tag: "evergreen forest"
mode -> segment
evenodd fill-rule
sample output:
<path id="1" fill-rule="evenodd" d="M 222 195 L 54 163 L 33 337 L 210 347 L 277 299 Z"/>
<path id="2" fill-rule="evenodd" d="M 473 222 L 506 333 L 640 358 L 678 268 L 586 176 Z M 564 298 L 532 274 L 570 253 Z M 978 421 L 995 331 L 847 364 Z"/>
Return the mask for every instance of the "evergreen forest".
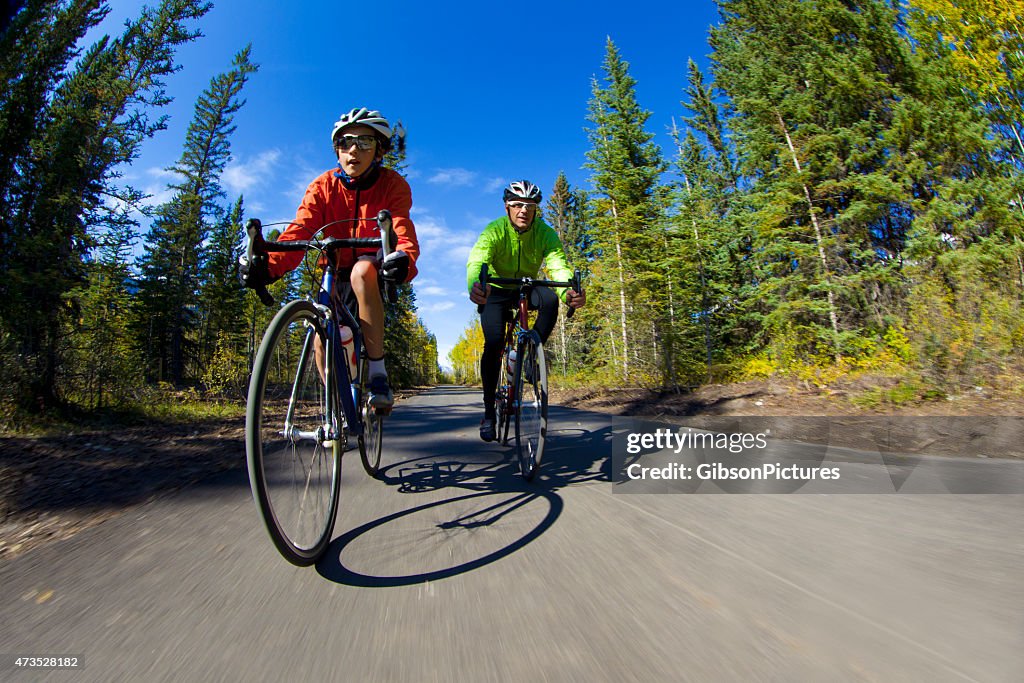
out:
<path id="1" fill-rule="evenodd" d="M 545 219 L 559 231 L 571 261 L 587 275 L 588 304 L 570 321 L 562 320 L 548 344 L 549 366 L 567 378 L 609 386 L 694 387 L 707 383 L 781 377 L 821 387 L 854 376 L 895 378 L 915 398 L 946 396 L 981 385 L 1019 392 L 1024 344 L 1024 43 L 1024 5 L 1006 0 L 772 0 L 718 0 L 720 22 L 709 32 L 710 67 L 705 74 L 691 61 L 681 80 L 678 112 L 650 112 L 638 101 L 629 63 L 609 37 L 600 75 L 593 79 L 587 119 L 589 188 L 572 188 L 563 174 L 546 194 Z M 481 332 L 471 323 L 450 357 L 457 377 L 475 381 Z M 668 129 L 674 147 L 664 150 L 654 142 L 656 121 Z"/>
<path id="2" fill-rule="evenodd" d="M 923 395 L 946 395 L 979 385 L 1018 389 L 1024 368 L 1024 9 L 1019 0 L 717 0 L 719 20 L 708 35 L 709 68 L 681 64 L 678 111 L 648 111 L 640 101 L 627 58 L 610 37 L 591 85 L 587 119 L 586 187 L 572 187 L 563 173 L 545 193 L 544 218 L 559 231 L 571 261 L 585 276 L 589 304 L 569 321 L 563 315 L 548 345 L 549 364 L 562 382 L 676 388 L 755 378 L 788 377 L 822 386 L 857 373 L 901 377 Z M 0 427 L 18 415 L 70 409 L 96 410 L 150 402 L 173 392 L 234 400 L 243 397 L 253 356 L 272 313 L 237 282 L 246 210 L 243 196 L 228 196 L 221 184 L 247 82 L 259 69 L 250 46 L 240 45 L 231 63 L 211 67 L 209 85 L 197 99 L 164 202 L 154 208 L 124 174 L 147 140 L 166 131 L 167 82 L 179 69 L 175 52 L 200 37 L 201 21 L 212 5 L 202 0 L 161 0 L 125 24 L 122 32 L 83 47 L 83 39 L 109 12 L 103 0 L 24 0 L 0 28 Z M 387 313 L 389 371 L 397 387 L 439 382 L 437 342 L 417 314 L 415 290 L 407 284 Z M 472 321 L 448 359 L 457 382 L 477 382 L 481 336 Z M 305 276 L 301 267 L 271 290 L 280 302 L 296 291 Z M 674 144 L 666 150 L 654 140 L 667 129 Z M 404 157 L 392 154 L 388 164 L 401 170 Z"/>
<path id="3" fill-rule="evenodd" d="M 138 158 L 143 142 L 166 130 L 167 81 L 180 69 L 174 58 L 179 47 L 200 37 L 201 20 L 213 5 L 199 0 L 164 0 L 141 11 L 116 37 L 105 36 L 83 50 L 82 40 L 110 11 L 102 0 L 30 0 L 16 5 L 0 32 L 0 273 L 0 425 L 20 415 L 123 408 L 188 397 L 242 399 L 255 351 L 274 311 L 240 286 L 236 264 L 243 248 L 244 198 L 227 196 L 219 180 L 230 159 L 234 117 L 243 105 L 246 82 L 258 69 L 249 46 L 242 47 L 197 99 L 178 161 L 171 167 L 166 202 L 151 208 L 145 195 L 125 180 L 125 168 Z M 385 342 L 393 382 L 400 386 L 433 383 L 438 374 L 436 342 L 417 317 L 414 290 L 406 284 L 386 313 L 389 335 Z M 273 293 L 279 302 L 293 296 L 309 271 L 301 268 L 274 284 Z M 384 162 L 401 170 L 403 158 L 395 153 Z"/>

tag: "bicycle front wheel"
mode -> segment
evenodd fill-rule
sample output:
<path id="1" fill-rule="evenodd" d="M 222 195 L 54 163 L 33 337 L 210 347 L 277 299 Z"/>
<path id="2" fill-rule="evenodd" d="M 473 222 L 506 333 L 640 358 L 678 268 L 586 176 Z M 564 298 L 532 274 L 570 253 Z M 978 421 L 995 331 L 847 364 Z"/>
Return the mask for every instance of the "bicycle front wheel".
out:
<path id="1" fill-rule="evenodd" d="M 516 413 L 516 446 L 522 476 L 528 481 L 533 479 L 542 461 L 547 427 L 547 380 L 545 359 L 542 345 L 536 332 L 531 331 L 522 337 L 518 345 L 515 383 L 518 406 Z"/>
<path id="2" fill-rule="evenodd" d="M 268 327 L 255 360 L 248 395 L 246 426 L 247 463 L 253 495 L 274 544 L 286 559 L 296 565 L 305 566 L 315 563 L 325 552 L 333 530 L 340 492 L 340 465 L 345 436 L 336 412 L 336 389 L 325 382 L 324 361 L 327 336 L 321 313 L 308 301 L 293 301 L 281 309 Z"/>

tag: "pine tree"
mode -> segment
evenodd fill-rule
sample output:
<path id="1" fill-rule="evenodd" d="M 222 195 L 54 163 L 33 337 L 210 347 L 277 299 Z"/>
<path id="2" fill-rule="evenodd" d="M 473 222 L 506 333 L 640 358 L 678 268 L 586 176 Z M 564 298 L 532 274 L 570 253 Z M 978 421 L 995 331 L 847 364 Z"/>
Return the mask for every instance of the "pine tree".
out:
<path id="1" fill-rule="evenodd" d="M 761 300 L 760 321 L 768 331 L 776 358 L 783 362 L 834 361 L 857 351 L 858 337 L 885 329 L 892 313 L 881 304 L 899 297 L 901 254 L 909 227 L 904 184 L 891 173 L 892 150 L 888 142 L 895 116 L 917 84 L 908 46 L 898 32 L 898 12 L 886 2 L 846 3 L 830 0 L 820 2 L 740 0 L 719 3 L 725 21 L 711 35 L 716 84 L 728 95 L 741 158 L 754 185 L 748 196 L 753 211 L 749 224 L 757 231 L 757 282 Z"/>
<path id="2" fill-rule="evenodd" d="M 659 184 L 660 175 L 665 170 L 660 151 L 644 127 L 650 116 L 636 101 L 635 82 L 614 43 L 608 38 L 603 66 L 605 88 L 594 79 L 588 119 L 594 126 L 588 130 L 592 148 L 586 152 L 595 192 L 592 197 L 594 238 L 603 257 L 595 266 L 599 282 L 609 290 L 596 292 L 599 302 L 617 302 L 618 334 L 609 337 L 610 360 L 618 366 L 620 378 L 641 377 L 647 368 L 656 367 L 659 350 L 659 329 L 664 323 L 658 316 L 668 308 L 661 302 L 666 273 L 654 266 L 663 247 L 659 233 L 664 201 Z M 635 374 L 631 368 L 640 365 Z"/>
<path id="3" fill-rule="evenodd" d="M 190 364 L 194 371 L 193 377 L 199 374 L 198 355 L 198 333 L 203 314 L 199 307 L 205 251 L 204 247 L 210 235 L 211 226 L 221 219 L 222 210 L 218 202 L 224 196 L 218 180 L 230 156 L 230 137 L 234 130 L 233 117 L 245 102 L 239 96 L 249 76 L 259 68 L 250 61 L 251 47 L 246 47 L 235 56 L 231 69 L 213 78 L 196 103 L 194 117 L 188 129 L 182 158 L 170 169 L 179 179 L 169 187 L 175 192 L 171 199 L 157 210 L 157 217 L 146 240 L 146 253 L 141 263 L 142 277 L 140 294 L 149 330 L 141 330 L 149 336 L 147 369 L 151 378 L 183 383 Z"/>
<path id="4" fill-rule="evenodd" d="M 418 316 L 414 283 L 404 283 L 397 287 L 397 299 L 385 307 L 385 328 L 384 339 L 385 355 L 388 360 L 388 372 L 391 383 L 398 387 L 434 384 L 438 376 L 437 340 L 427 330 Z M 396 121 L 393 127 L 392 149 L 384 156 L 383 164 L 405 176 L 407 142 L 405 130 L 400 121 Z"/>
<path id="5" fill-rule="evenodd" d="M 997 380 L 1008 364 L 1020 363 L 1019 339 L 1024 330 L 1021 320 L 1024 312 L 1024 170 L 1021 140 L 1021 11 L 1005 3 L 944 2 L 929 0 L 910 2 L 909 33 L 915 39 L 922 78 L 915 108 L 902 111 L 899 141 L 902 161 L 916 195 L 912 207 L 915 229 L 907 245 L 909 288 L 908 334 L 926 376 L 945 391 Z"/>
<path id="6" fill-rule="evenodd" d="M 167 104 L 162 81 L 176 70 L 173 58 L 176 47 L 197 37 L 185 24 L 202 16 L 209 6 L 186 0 L 166 0 L 157 9 L 147 9 L 115 40 L 104 37 L 87 51 L 69 75 L 55 76 L 60 61 L 53 54 L 67 55 L 67 48 L 102 15 L 90 2 L 64 11 L 54 4 L 43 12 L 53 12 L 54 47 L 44 69 L 31 58 L 20 64 L 45 82 L 31 85 L 7 72 L 4 110 L 17 115 L 4 117 L 2 136 L 28 135 L 28 146 L 19 143 L 9 150 L 15 174 L 3 189 L 4 215 L 11 219 L 0 251 L 11 276 L 4 278 L 0 298 L 0 318 L 14 330 L 31 379 L 23 388 L 21 404 L 42 407 L 58 404 L 58 372 L 63 364 L 64 321 L 76 319 L 74 290 L 86 283 L 88 253 L 93 244 L 92 226 L 103 226 L 120 207 L 106 202 L 107 198 L 132 199 L 137 193 L 118 187 L 119 167 L 135 158 L 142 142 L 163 128 L 163 119 L 150 120 L 149 111 Z M 37 100 L 39 92 L 46 93 L 45 107 L 31 115 L 34 126 L 24 129 L 25 117 L 19 107 Z M 37 16 L 28 8 L 15 19 L 31 22 Z M 71 19 L 76 11 L 86 11 L 81 24 Z"/>
<path id="7" fill-rule="evenodd" d="M 572 188 L 564 173 L 560 171 L 547 201 L 544 214 L 547 221 L 557 232 L 565 250 L 569 267 L 580 272 L 585 287 L 589 277 L 590 262 L 594 259 L 593 241 L 588 228 L 586 215 L 587 197 L 583 191 Z M 560 315 L 558 319 L 558 333 L 555 343 L 551 345 L 552 357 L 549 361 L 550 367 L 560 369 L 563 375 L 580 370 L 586 363 L 589 350 L 593 343 L 594 325 L 583 318 L 584 309 L 575 313 L 574 320 L 570 321 L 567 315 Z"/>
<path id="8" fill-rule="evenodd" d="M 228 385 L 243 380 L 246 374 L 246 322 L 240 314 L 245 305 L 245 291 L 239 284 L 237 273 L 238 260 L 242 253 L 243 217 L 243 200 L 240 196 L 227 214 L 213 226 L 205 250 L 206 256 L 201 265 L 199 300 L 198 308 L 202 317 L 199 328 L 199 365 L 203 370 L 204 384 L 209 388 L 224 390 Z"/>
<path id="9" fill-rule="evenodd" d="M 131 214 L 131 205 L 126 204 L 108 222 L 104 231 L 96 237 L 96 258 L 89 263 L 87 285 L 77 294 L 80 310 L 80 318 L 72 334 L 74 354 L 66 365 L 74 371 L 65 374 L 64 383 L 70 393 L 78 397 L 78 402 L 90 408 L 100 408 L 123 403 L 141 383 L 142 378 L 138 363 L 139 353 L 131 332 L 133 280 L 131 270 L 132 255 L 137 239 L 137 223 Z"/>

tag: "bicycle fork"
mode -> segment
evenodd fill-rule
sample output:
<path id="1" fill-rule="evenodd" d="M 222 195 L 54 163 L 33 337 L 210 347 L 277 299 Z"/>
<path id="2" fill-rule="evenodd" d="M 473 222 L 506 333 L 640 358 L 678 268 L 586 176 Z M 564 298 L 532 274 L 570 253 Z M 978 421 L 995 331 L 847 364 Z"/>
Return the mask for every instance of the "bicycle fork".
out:
<path id="1" fill-rule="evenodd" d="M 292 392 L 281 435 L 290 442 L 305 441 L 313 441 L 318 445 L 330 444 L 340 436 L 337 426 L 333 424 L 337 401 L 332 396 L 329 388 L 333 385 L 332 364 L 327 361 L 333 351 L 330 334 L 324 345 L 323 352 L 324 363 L 321 365 L 315 349 L 318 336 L 315 329 L 309 323 L 305 323 L 307 331 L 296 372 L 296 376 L 292 383 Z M 323 413 L 327 420 L 324 424 L 318 425 L 315 430 L 301 430 L 294 425 L 295 410 L 299 400 L 297 393 L 303 389 L 301 380 L 310 362 L 317 364 L 316 369 L 321 381 L 322 398 L 325 409 Z M 321 312 L 326 313 L 326 306 Z"/>

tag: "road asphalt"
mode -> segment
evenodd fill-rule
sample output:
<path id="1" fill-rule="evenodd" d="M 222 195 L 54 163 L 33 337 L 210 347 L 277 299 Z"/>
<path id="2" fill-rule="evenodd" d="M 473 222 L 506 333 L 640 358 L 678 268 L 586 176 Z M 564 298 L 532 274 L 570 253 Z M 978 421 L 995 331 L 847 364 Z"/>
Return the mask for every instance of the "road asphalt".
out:
<path id="1" fill-rule="evenodd" d="M 848 494 L 823 486 L 808 494 L 713 495 L 620 493 L 611 481 L 612 417 L 552 406 L 546 458 L 537 481 L 527 484 L 518 476 L 511 448 L 481 442 L 477 435 L 479 394 L 466 388 L 441 387 L 403 401 L 386 424 L 382 478 L 367 477 L 354 450 L 345 455 L 341 506 L 332 545 L 316 567 L 296 568 L 277 555 L 253 504 L 243 461 L 232 472 L 138 507 L 62 542 L 42 547 L 0 565 L 0 681 L 716 681 L 1024 681 L 1024 494 Z M 76 669 L 50 670 L 15 665 L 15 655 L 77 656 Z"/>

